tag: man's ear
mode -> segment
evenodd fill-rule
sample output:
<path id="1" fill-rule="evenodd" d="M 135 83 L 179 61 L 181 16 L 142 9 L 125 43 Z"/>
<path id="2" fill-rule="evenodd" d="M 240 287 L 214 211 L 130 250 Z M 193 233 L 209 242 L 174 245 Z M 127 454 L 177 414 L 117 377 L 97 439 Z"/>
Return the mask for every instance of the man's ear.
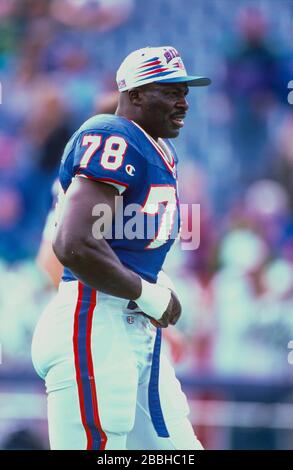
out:
<path id="1" fill-rule="evenodd" d="M 136 87 L 138 88 L 135 88 L 128 90 L 129 101 L 135 106 L 140 106 L 142 101 L 142 91 L 140 87 Z"/>

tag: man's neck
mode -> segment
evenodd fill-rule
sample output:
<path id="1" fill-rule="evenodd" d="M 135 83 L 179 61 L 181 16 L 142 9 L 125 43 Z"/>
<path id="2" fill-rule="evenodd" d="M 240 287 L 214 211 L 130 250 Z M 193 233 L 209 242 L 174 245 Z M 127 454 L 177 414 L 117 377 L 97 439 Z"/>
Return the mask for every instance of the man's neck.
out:
<path id="1" fill-rule="evenodd" d="M 130 111 L 124 112 L 119 106 L 115 114 L 118 116 L 123 117 L 129 120 L 134 122 L 148 134 L 151 138 L 157 142 L 158 142 L 158 136 L 155 136 L 150 133 L 148 128 L 145 125 L 143 121 L 140 116 L 139 116 L 134 112 L 128 112 Z"/>

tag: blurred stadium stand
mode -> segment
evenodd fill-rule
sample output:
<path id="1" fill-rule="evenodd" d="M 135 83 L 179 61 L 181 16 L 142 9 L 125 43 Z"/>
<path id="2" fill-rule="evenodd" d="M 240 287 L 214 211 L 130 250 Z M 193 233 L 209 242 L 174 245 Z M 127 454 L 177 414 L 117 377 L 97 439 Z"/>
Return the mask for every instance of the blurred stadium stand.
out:
<path id="1" fill-rule="evenodd" d="M 184 313 L 179 329 L 186 335 L 185 353 L 176 366 L 190 400 L 192 420 L 206 448 L 237 449 L 292 449 L 293 364 L 289 357 L 293 336 L 293 110 L 287 100 L 289 81 L 293 79 L 293 2 L 289 0 L 156 0 L 85 0 L 81 2 L 66 0 L 69 14 L 64 19 L 57 0 L 4 0 L 0 6 L 0 80 L 2 87 L 2 103 L 0 107 L 0 334 L 2 361 L 0 368 L 0 447 L 18 446 L 47 447 L 44 388 L 33 371 L 30 359 L 30 345 L 33 328 L 44 306 L 53 294 L 53 289 L 34 262 L 47 214 L 52 204 L 51 186 L 58 172 L 58 163 L 68 135 L 86 118 L 94 113 L 96 100 L 115 88 L 115 70 L 127 53 L 147 45 L 171 44 L 181 51 L 187 70 L 212 77 L 213 85 L 207 89 L 192 90 L 189 95 L 190 112 L 181 136 L 176 143 L 180 157 L 181 199 L 185 202 L 201 204 L 201 247 L 193 252 L 175 249 L 165 266 L 183 299 Z M 39 443 L 33 438 L 37 435 L 42 439 Z"/>

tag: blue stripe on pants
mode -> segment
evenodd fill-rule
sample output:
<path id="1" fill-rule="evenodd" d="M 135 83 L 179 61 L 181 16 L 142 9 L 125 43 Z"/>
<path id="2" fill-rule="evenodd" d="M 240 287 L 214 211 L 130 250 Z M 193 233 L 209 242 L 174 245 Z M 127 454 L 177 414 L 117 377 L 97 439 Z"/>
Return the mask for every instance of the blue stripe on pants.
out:
<path id="1" fill-rule="evenodd" d="M 163 415 L 160 401 L 159 390 L 159 375 L 160 361 L 161 339 L 162 333 L 161 328 L 157 328 L 157 332 L 154 346 L 153 355 L 150 379 L 148 392 L 149 408 L 152 421 L 153 424 L 158 436 L 167 438 L 170 437 L 167 429 Z"/>

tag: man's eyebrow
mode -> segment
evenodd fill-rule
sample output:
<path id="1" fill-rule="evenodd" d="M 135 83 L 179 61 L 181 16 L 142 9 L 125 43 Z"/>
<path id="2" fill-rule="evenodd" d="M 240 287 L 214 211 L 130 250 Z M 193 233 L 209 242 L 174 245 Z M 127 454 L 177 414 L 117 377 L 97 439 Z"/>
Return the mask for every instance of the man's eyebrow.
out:
<path id="1" fill-rule="evenodd" d="M 186 95 L 189 93 L 189 89 L 188 86 L 184 87 L 184 88 L 180 86 L 175 86 L 177 87 L 172 86 L 174 87 L 169 87 L 168 89 L 173 91 L 180 92 L 184 92 L 185 96 Z"/>
<path id="2" fill-rule="evenodd" d="M 174 91 L 183 91 L 188 93 L 189 92 L 189 88 L 188 86 L 184 87 L 184 88 L 179 85 L 176 86 L 175 84 L 167 84 L 161 83 L 163 84 L 155 83 L 154 82 L 155 88 L 160 89 L 165 89 L 169 91 L 169 90 Z"/>

